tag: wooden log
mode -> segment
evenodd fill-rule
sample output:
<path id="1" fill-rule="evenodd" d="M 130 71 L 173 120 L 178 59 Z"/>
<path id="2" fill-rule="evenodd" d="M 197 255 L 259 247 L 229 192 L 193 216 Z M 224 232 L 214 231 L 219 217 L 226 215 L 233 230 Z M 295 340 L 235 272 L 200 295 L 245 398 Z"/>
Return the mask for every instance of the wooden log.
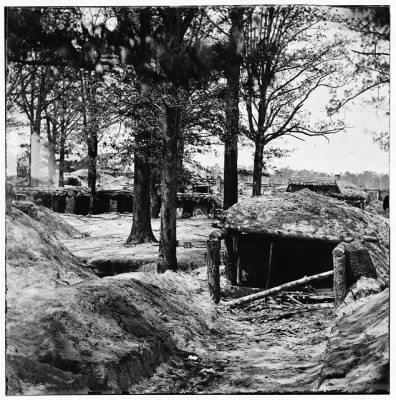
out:
<path id="1" fill-rule="evenodd" d="M 220 274 L 219 270 L 220 260 L 220 252 L 221 242 L 218 240 L 207 240 L 207 277 L 210 295 L 215 304 L 218 304 L 220 300 Z"/>
<path id="2" fill-rule="evenodd" d="M 238 232 L 266 235 L 268 236 L 282 238 L 291 239 L 312 240 L 316 240 L 329 242 L 334 243 L 347 242 L 351 242 L 355 239 L 351 236 L 346 236 L 326 235 L 324 236 L 315 234 L 307 233 L 290 232 L 282 230 L 278 230 L 265 228 L 244 227 L 238 226 L 232 226 L 226 223 L 224 227 L 231 231 Z"/>
<path id="3" fill-rule="evenodd" d="M 363 236 L 363 241 L 368 242 L 379 242 L 379 241 L 378 237 L 372 236 Z"/>
<path id="4" fill-rule="evenodd" d="M 317 280 L 323 279 L 333 275 L 333 271 L 328 271 L 326 272 L 307 277 L 302 278 L 295 281 L 289 282 L 276 287 L 246 296 L 225 303 L 226 306 L 233 308 L 237 306 L 249 303 L 255 300 L 260 299 L 265 297 L 293 287 L 311 282 Z"/>
<path id="5" fill-rule="evenodd" d="M 333 284 L 334 296 L 334 304 L 336 308 L 342 303 L 345 297 L 347 292 L 346 271 L 346 265 L 345 246 L 342 242 L 332 252 L 333 256 L 334 276 Z"/>

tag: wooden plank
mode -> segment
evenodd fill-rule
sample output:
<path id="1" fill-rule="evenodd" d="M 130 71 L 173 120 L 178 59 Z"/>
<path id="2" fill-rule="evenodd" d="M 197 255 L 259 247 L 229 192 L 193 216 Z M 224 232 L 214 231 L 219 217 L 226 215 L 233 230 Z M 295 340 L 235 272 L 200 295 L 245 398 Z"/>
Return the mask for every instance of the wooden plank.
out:
<path id="1" fill-rule="evenodd" d="M 207 240 L 207 275 L 209 290 L 210 295 L 215 304 L 219 303 L 220 299 L 220 275 L 219 271 L 220 259 L 220 248 L 221 244 L 219 240 Z"/>
<path id="2" fill-rule="evenodd" d="M 351 242 L 355 239 L 352 236 L 320 235 L 311 234 L 311 233 L 288 232 L 280 230 L 270 229 L 259 227 L 258 228 L 250 227 L 231 226 L 231 225 L 226 223 L 223 228 L 236 232 L 257 234 L 266 235 L 271 237 L 275 237 L 291 239 L 308 240 L 312 240 L 325 241 L 330 243 Z"/>
<path id="3" fill-rule="evenodd" d="M 341 243 L 332 251 L 333 256 L 334 276 L 334 301 L 335 307 L 338 307 L 343 301 L 346 295 L 347 290 L 346 275 L 346 266 L 345 245 Z"/>

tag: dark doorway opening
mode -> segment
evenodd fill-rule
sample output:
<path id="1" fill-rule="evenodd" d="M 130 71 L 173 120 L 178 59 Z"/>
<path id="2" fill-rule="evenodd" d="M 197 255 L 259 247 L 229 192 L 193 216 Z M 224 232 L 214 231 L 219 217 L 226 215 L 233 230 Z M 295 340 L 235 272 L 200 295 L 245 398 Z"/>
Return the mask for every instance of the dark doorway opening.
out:
<path id="1" fill-rule="evenodd" d="M 98 197 L 94 198 L 93 207 L 93 214 L 102 214 L 108 212 L 110 207 L 110 199 L 105 195 L 96 195 Z"/>
<path id="2" fill-rule="evenodd" d="M 276 286 L 308 276 L 328 271 L 333 269 L 333 265 L 332 250 L 336 247 L 336 243 L 319 240 L 297 239 L 283 239 L 257 234 L 244 234 L 239 236 L 238 252 L 240 259 L 240 284 L 246 286 L 263 288 Z M 316 282 L 311 285 L 317 288 L 327 288 L 332 287 L 334 278 L 330 277 Z M 271 257 L 271 269 L 269 267 Z"/>
<path id="3" fill-rule="evenodd" d="M 61 213 L 65 213 L 66 205 L 66 200 L 65 196 L 60 196 L 54 195 L 53 198 L 53 211 Z"/>
<path id="4" fill-rule="evenodd" d="M 75 199 L 74 213 L 80 215 L 87 215 L 89 211 L 90 199 L 90 197 L 88 196 L 82 196 L 77 195 L 74 199 Z"/>
<path id="5" fill-rule="evenodd" d="M 114 197 L 117 201 L 117 208 L 118 212 L 123 213 L 129 213 L 133 212 L 133 196 L 131 195 L 125 195 L 121 194 Z"/>

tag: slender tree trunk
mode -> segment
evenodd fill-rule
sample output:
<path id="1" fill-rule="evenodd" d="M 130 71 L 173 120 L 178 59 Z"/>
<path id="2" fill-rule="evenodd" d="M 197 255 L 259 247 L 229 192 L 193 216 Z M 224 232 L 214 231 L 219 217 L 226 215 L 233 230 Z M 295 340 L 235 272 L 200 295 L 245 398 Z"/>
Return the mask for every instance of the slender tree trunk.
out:
<path id="1" fill-rule="evenodd" d="M 176 243 L 176 212 L 177 190 L 177 161 L 178 139 L 180 131 L 180 110 L 179 106 L 166 106 L 166 128 L 163 135 L 163 145 L 161 189 L 161 198 L 162 202 L 161 209 L 161 225 L 159 251 L 159 257 L 157 267 L 157 272 L 164 272 L 169 269 L 172 270 L 177 270 Z"/>
<path id="2" fill-rule="evenodd" d="M 40 177 L 40 131 L 41 119 L 37 119 L 31 127 L 31 132 L 30 155 L 30 186 L 34 187 L 39 185 Z"/>
<path id="3" fill-rule="evenodd" d="M 65 138 L 62 132 L 60 139 L 59 144 L 59 178 L 58 185 L 61 187 L 65 186 L 64 185 L 64 180 L 65 160 Z"/>
<path id="4" fill-rule="evenodd" d="M 260 139 L 255 143 L 254 163 L 253 174 L 253 190 L 252 195 L 255 196 L 260 196 L 261 194 L 262 187 L 261 186 L 262 181 L 263 161 L 263 157 L 264 145 Z"/>
<path id="5" fill-rule="evenodd" d="M 96 198 L 96 191 L 97 169 L 96 171 L 97 163 L 97 151 L 98 143 L 97 134 L 96 130 L 91 130 L 88 137 L 88 186 L 90 189 L 90 197 L 89 214 L 93 214 L 94 206 L 94 202 Z M 93 129 L 93 127 L 90 128 Z"/>
<path id="6" fill-rule="evenodd" d="M 48 184 L 51 185 L 54 183 L 54 177 L 56 165 L 55 150 L 55 145 L 54 141 L 52 141 L 48 143 Z"/>
<path id="7" fill-rule="evenodd" d="M 135 244 L 151 242 L 155 242 L 156 240 L 152 231 L 151 222 L 150 185 L 150 168 L 148 152 L 149 139 L 150 135 L 148 131 L 139 131 L 136 137 L 137 148 L 136 148 L 134 156 L 134 191 L 133 214 L 133 221 L 131 231 L 126 241 L 127 244 Z"/>
<path id="8" fill-rule="evenodd" d="M 241 59 L 240 55 L 241 51 L 241 42 L 243 35 L 243 9 L 239 7 L 232 7 L 230 13 L 232 24 L 230 30 L 230 46 L 233 56 L 225 70 L 227 81 L 225 112 L 226 119 L 224 153 L 224 209 L 227 209 L 238 201 L 238 179 L 237 170 L 238 148 L 238 136 L 239 130 L 238 126 L 239 120 L 239 90 L 240 68 Z"/>
<path id="9" fill-rule="evenodd" d="M 56 131 L 56 127 L 54 124 L 51 132 L 51 124 L 48 118 L 47 120 L 47 128 L 48 150 L 48 184 L 51 185 L 54 183 L 53 179 L 55 172 L 56 166 L 55 149 L 57 133 Z"/>

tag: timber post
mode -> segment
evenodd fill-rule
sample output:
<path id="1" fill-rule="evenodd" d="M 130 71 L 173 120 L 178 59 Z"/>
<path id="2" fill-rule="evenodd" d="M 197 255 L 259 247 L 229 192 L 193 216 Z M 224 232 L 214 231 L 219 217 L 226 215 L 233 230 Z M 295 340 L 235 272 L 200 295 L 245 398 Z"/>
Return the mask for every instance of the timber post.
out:
<path id="1" fill-rule="evenodd" d="M 215 304 L 218 304 L 220 300 L 220 273 L 219 269 L 220 261 L 220 254 L 221 242 L 219 239 L 207 240 L 207 277 L 210 295 Z"/>
<path id="2" fill-rule="evenodd" d="M 66 193 L 65 200 L 66 204 L 65 209 L 65 213 L 69 213 L 71 214 L 75 212 L 75 196 L 74 192 L 70 191 Z"/>
<path id="3" fill-rule="evenodd" d="M 336 309 L 343 301 L 346 296 L 347 291 L 346 270 L 346 254 L 345 247 L 344 243 L 340 243 L 332 252 L 333 256 L 334 276 L 333 284 L 334 292 L 334 305 Z"/>
<path id="4" fill-rule="evenodd" d="M 228 256 L 226 262 L 226 275 L 231 284 L 231 285 L 235 286 L 237 284 L 236 263 L 236 255 L 234 251 L 234 240 L 232 237 L 229 237 L 225 238 L 225 244 L 227 251 Z"/>

